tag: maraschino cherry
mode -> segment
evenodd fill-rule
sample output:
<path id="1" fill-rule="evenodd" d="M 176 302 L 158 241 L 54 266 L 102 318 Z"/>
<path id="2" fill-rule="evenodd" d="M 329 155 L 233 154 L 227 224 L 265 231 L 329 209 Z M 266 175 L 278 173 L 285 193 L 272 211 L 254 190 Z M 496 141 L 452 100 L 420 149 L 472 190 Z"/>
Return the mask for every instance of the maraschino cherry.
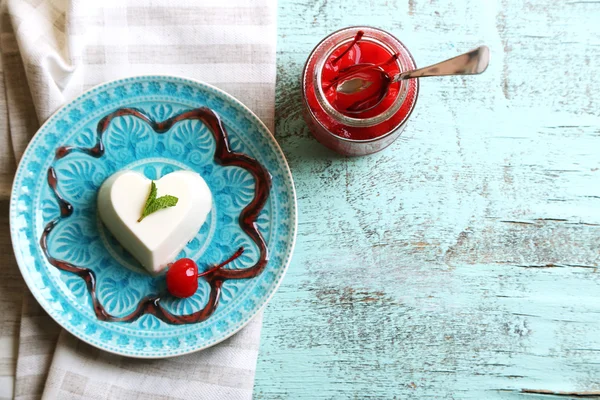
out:
<path id="1" fill-rule="evenodd" d="M 182 258 L 173 263 L 167 272 L 166 276 L 167 290 L 174 296 L 182 298 L 190 297 L 198 290 L 198 268 L 196 263 L 192 260 L 188 258 Z"/>
<path id="2" fill-rule="evenodd" d="M 239 248 L 230 258 L 219 264 L 201 273 L 198 273 L 198 267 L 195 261 L 188 258 L 183 258 L 178 260 L 171 265 L 166 274 L 167 291 L 172 295 L 181 298 L 185 298 L 193 296 L 196 292 L 198 288 L 198 278 L 204 276 L 208 275 L 218 270 L 238 258 L 244 252 L 244 248 Z"/>

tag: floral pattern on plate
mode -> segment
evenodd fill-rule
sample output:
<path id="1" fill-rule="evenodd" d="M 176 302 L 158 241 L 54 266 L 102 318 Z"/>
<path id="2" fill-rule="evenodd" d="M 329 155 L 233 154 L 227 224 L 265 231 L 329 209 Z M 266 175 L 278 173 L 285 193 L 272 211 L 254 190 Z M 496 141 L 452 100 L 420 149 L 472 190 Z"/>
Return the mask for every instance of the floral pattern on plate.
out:
<path id="1" fill-rule="evenodd" d="M 65 328 L 83 340 L 108 351 L 136 357 L 166 357 L 202 349 L 222 340 L 239 330 L 268 300 L 276 289 L 290 260 L 296 233 L 296 215 L 295 196 L 291 175 L 284 158 L 272 136 L 253 114 L 234 99 L 209 85 L 174 77 L 151 76 L 124 79 L 103 85 L 86 93 L 60 110 L 41 128 L 26 151 L 18 170 L 11 200 L 11 231 L 16 256 L 26 282 L 42 306 Z M 170 172 L 183 169 L 196 171 L 207 181 L 213 195 L 214 205 L 205 224 L 179 256 L 196 259 L 201 271 L 229 257 L 240 245 L 246 248 L 245 254 L 226 268 L 243 269 L 257 260 L 259 249 L 238 224 L 239 213 L 252 199 L 255 181 L 247 171 L 237 167 L 223 167 L 213 160 L 215 143 L 209 130 L 200 121 L 181 121 L 159 136 L 148 125 L 133 117 L 116 118 L 105 134 L 106 155 L 95 159 L 83 153 L 74 153 L 55 161 L 54 152 L 63 145 L 89 147 L 95 144 L 94 132 L 99 119 L 120 107 L 135 107 L 144 110 L 158 121 L 199 106 L 208 106 L 220 115 L 228 131 L 232 148 L 257 159 L 272 175 L 272 187 L 269 198 L 255 222 L 266 241 L 271 257 L 264 271 L 257 278 L 227 281 L 223 284 L 221 300 L 214 314 L 207 320 L 193 325 L 175 326 L 164 323 L 152 315 L 146 315 L 131 323 L 100 322 L 95 316 L 82 279 L 53 268 L 44 258 L 38 241 L 45 224 L 59 216 L 60 210 L 44 179 L 49 166 L 55 166 L 61 194 L 74 205 L 73 215 L 59 223 L 47 240 L 52 254 L 93 270 L 97 278 L 98 299 L 113 315 L 122 315 L 133 309 L 142 298 L 160 290 L 165 281 L 146 275 L 140 265 L 119 244 L 97 219 L 96 192 L 104 179 L 120 169 L 133 169 L 154 180 Z M 210 291 L 201 281 L 197 293 L 189 299 L 164 301 L 164 305 L 170 312 L 181 315 L 196 311 L 205 305 Z"/>

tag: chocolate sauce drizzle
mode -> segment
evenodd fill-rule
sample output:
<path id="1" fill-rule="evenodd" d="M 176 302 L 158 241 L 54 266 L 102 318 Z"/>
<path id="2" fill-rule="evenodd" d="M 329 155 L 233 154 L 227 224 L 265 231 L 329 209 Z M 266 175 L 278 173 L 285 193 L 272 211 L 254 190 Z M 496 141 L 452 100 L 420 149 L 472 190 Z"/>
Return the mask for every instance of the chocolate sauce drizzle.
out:
<path id="1" fill-rule="evenodd" d="M 92 270 L 52 257 L 48 248 L 48 236 L 60 221 L 72 215 L 74 207 L 62 197 L 58 189 L 58 178 L 52 165 L 47 172 L 47 181 L 54 194 L 60 208 L 60 216 L 47 224 L 40 238 L 40 245 L 49 263 L 60 270 L 75 274 L 84 280 L 91 297 L 95 314 L 101 321 L 124 322 L 132 322 L 146 314 L 150 314 L 167 323 L 177 325 L 201 322 L 209 318 L 217 308 L 223 283 L 230 279 L 247 279 L 256 277 L 263 271 L 269 259 L 268 248 L 255 222 L 269 195 L 272 182 L 269 172 L 256 160 L 244 154 L 234 152 L 230 149 L 227 133 L 225 127 L 217 114 L 209 108 L 201 107 L 181 113 L 162 122 L 156 122 L 138 108 L 121 108 L 107 115 L 99 121 L 97 128 L 97 141 L 95 146 L 90 148 L 63 146 L 57 149 L 55 160 L 61 159 L 73 152 L 81 152 L 95 158 L 101 157 L 105 151 L 102 138 L 114 118 L 128 116 L 136 117 L 149 124 L 156 133 L 161 134 L 166 132 L 178 122 L 186 120 L 199 120 L 209 128 L 216 142 L 214 161 L 221 165 L 241 167 L 250 172 L 255 180 L 255 191 L 253 200 L 241 212 L 239 218 L 240 227 L 259 247 L 259 260 L 251 267 L 245 269 L 233 270 L 218 268 L 211 269 L 203 276 L 209 284 L 211 289 L 208 302 L 203 309 L 188 315 L 174 315 L 161 306 L 162 295 L 150 295 L 141 300 L 134 311 L 127 315 L 120 317 L 109 314 L 99 301 L 96 294 L 96 276 Z"/>

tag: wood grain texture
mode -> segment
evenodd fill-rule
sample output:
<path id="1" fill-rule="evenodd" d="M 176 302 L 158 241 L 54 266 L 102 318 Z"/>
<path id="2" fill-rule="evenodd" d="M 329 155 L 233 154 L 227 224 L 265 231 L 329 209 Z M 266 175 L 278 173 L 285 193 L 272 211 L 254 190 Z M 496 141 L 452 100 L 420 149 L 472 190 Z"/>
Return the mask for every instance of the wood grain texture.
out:
<path id="1" fill-rule="evenodd" d="M 278 80 L 276 104 L 276 136 L 290 162 L 298 193 L 299 229 L 296 251 L 283 285 L 266 310 L 255 388 L 256 399 L 402 399 L 406 398 L 503 399 L 600 398 L 600 78 L 600 3 L 595 1 L 560 2 L 549 0 L 505 1 L 279 0 L 278 31 Z M 417 107 L 402 138 L 380 154 L 356 159 L 341 158 L 321 146 L 311 137 L 301 116 L 300 73 L 307 56 L 319 40 L 335 29 L 362 23 L 388 29 L 407 45 L 421 67 L 485 43 L 492 49 L 492 64 L 482 77 L 424 78 Z"/>

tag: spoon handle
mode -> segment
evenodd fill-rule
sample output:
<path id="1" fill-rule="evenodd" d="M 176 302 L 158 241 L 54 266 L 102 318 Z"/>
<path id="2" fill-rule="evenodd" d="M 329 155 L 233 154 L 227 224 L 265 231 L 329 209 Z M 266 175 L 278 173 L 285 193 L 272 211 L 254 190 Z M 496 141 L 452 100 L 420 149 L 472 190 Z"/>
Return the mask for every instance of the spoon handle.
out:
<path id="1" fill-rule="evenodd" d="M 466 53 L 433 65 L 400 73 L 394 76 L 392 82 L 413 78 L 421 77 L 436 76 L 461 75 L 467 75 L 480 74 L 485 71 L 489 63 L 490 57 L 490 52 L 488 47 L 484 45 Z"/>

